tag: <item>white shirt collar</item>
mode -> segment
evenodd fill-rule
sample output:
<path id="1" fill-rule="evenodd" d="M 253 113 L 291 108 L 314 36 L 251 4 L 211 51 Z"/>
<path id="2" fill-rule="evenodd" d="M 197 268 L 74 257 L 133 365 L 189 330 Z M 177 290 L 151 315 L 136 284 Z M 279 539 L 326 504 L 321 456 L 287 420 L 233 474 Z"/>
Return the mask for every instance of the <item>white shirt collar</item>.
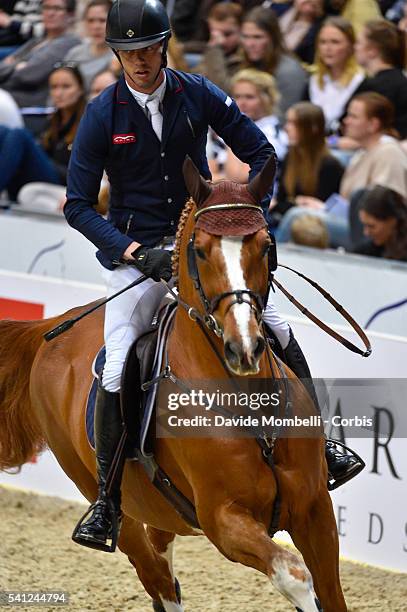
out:
<path id="1" fill-rule="evenodd" d="M 157 98 L 158 98 L 161 105 L 165 94 L 166 88 L 166 74 L 163 70 L 164 78 L 162 82 L 155 91 L 149 94 L 142 93 L 134 89 L 125 81 L 127 86 L 137 103 L 144 109 L 146 108 L 146 103 L 151 100 Z"/>

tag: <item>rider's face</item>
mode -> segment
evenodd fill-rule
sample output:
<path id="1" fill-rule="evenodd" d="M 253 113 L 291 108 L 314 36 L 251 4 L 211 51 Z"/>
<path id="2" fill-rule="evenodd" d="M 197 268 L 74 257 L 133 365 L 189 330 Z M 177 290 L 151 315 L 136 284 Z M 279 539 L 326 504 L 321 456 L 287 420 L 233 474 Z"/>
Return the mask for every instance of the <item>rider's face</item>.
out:
<path id="1" fill-rule="evenodd" d="M 141 49 L 125 51 L 121 50 L 118 53 L 124 69 L 126 81 L 134 89 L 143 93 L 152 93 L 161 82 L 163 77 L 160 68 L 162 60 L 162 43 L 157 43 Z"/>

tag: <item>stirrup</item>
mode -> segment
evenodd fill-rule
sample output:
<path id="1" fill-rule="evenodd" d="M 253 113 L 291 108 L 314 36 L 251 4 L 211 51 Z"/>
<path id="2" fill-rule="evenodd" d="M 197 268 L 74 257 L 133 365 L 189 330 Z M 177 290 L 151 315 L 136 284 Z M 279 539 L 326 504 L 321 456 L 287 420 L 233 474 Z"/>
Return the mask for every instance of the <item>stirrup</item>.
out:
<path id="1" fill-rule="evenodd" d="M 77 524 L 72 534 L 72 540 L 76 543 L 89 548 L 111 553 L 115 552 L 120 531 L 121 521 L 111 499 L 106 499 L 107 510 L 110 514 L 111 526 L 111 536 L 106 539 L 110 541 L 110 545 L 102 542 L 98 543 L 94 540 L 88 539 L 84 536 L 79 536 L 78 532 L 87 518 L 94 510 L 98 504 L 98 501 L 94 502 L 80 519 Z"/>
<path id="2" fill-rule="evenodd" d="M 352 457 L 356 459 L 358 463 L 355 464 L 353 469 L 351 469 L 343 476 L 334 478 L 328 471 L 328 481 L 327 486 L 329 491 L 334 490 L 341 486 L 356 476 L 364 469 L 366 465 L 362 458 L 354 451 L 341 442 L 327 438 L 326 441 L 332 442 L 336 446 L 340 446 L 344 450 L 348 452 Z"/>

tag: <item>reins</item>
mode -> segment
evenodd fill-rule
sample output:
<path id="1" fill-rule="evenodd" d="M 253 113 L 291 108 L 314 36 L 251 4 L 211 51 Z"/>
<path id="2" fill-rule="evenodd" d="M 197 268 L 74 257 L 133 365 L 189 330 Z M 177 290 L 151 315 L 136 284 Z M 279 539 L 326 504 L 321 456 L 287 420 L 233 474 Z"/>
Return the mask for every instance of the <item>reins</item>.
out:
<path id="1" fill-rule="evenodd" d="M 274 276 L 273 282 L 295 307 L 302 313 L 330 336 L 339 342 L 349 350 L 362 356 L 367 357 L 371 354 L 372 350 L 370 342 L 368 338 L 357 322 L 353 318 L 328 292 L 317 283 L 305 275 L 290 267 L 279 263 L 279 267 L 289 270 L 298 276 L 302 278 L 319 292 L 351 326 L 365 345 L 366 350 L 364 351 L 355 345 L 330 327 L 310 311 L 293 296 L 288 291 Z"/>

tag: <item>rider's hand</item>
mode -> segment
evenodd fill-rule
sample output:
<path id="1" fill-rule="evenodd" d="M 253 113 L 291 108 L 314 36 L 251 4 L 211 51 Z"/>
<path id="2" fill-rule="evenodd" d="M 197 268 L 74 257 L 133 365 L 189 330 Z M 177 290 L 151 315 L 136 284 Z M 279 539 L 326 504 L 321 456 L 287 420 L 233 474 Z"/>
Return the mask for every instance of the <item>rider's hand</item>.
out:
<path id="1" fill-rule="evenodd" d="M 171 251 L 146 247 L 141 245 L 136 250 L 132 252 L 133 262 L 127 261 L 136 267 L 137 267 L 140 272 L 158 282 L 161 278 L 168 282 L 172 276 Z"/>

